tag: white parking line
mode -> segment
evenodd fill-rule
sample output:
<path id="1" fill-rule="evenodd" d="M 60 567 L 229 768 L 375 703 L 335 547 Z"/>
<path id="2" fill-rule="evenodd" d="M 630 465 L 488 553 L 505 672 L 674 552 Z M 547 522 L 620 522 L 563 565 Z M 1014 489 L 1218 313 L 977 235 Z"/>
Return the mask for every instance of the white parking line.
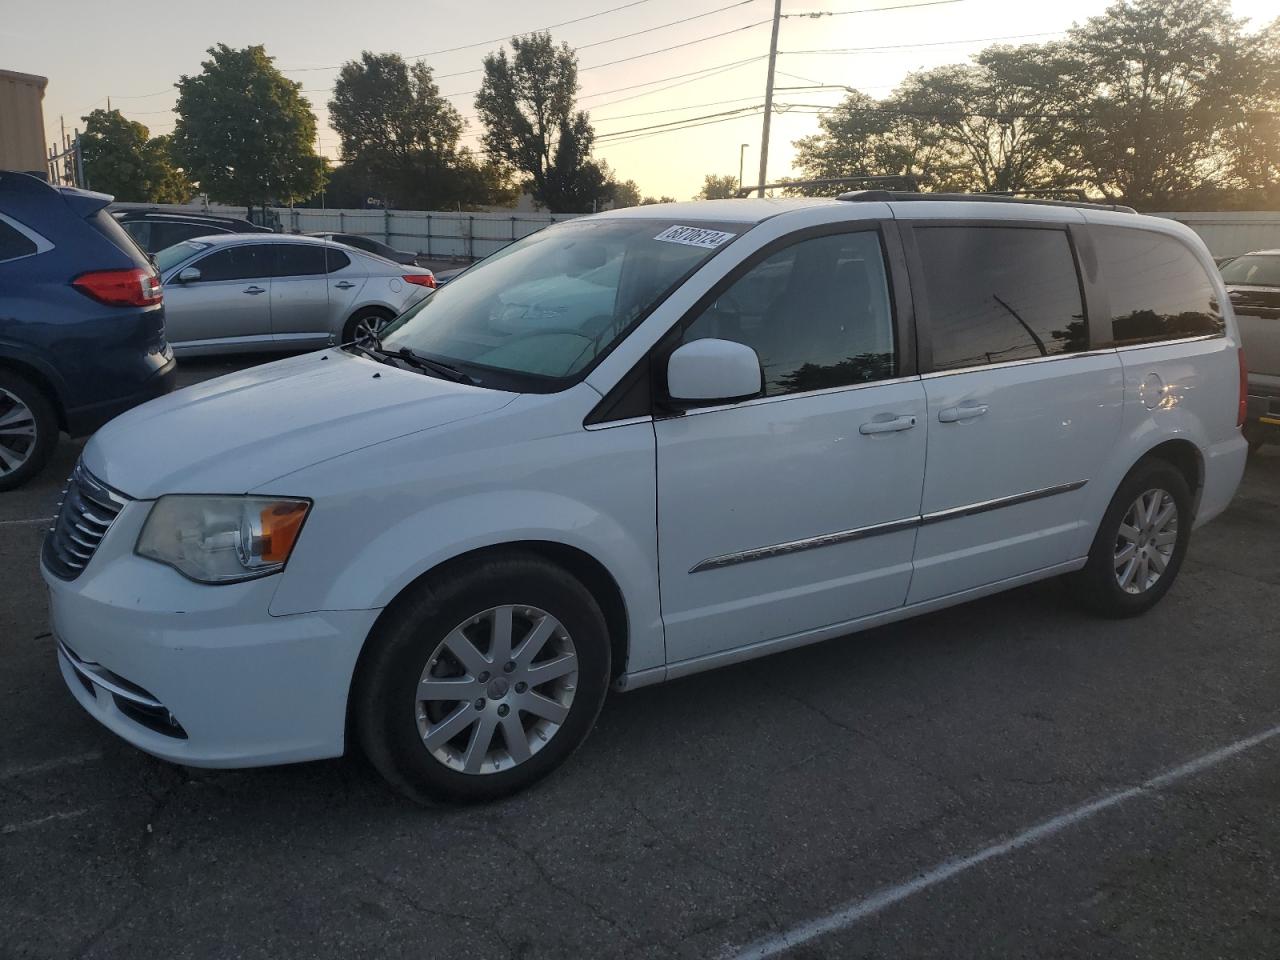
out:
<path id="1" fill-rule="evenodd" d="M 1035 844 L 1123 802 L 1158 791 L 1176 782 L 1199 773 L 1280 735 L 1280 724 L 1269 729 L 1201 756 L 1129 788 L 1108 794 L 1039 823 L 1009 838 L 966 856 L 941 863 L 909 881 L 877 892 L 826 915 L 809 921 L 740 949 L 730 948 L 725 954 L 735 960 L 760 960 L 777 955 L 830 933 L 847 928 L 894 905 L 986 862 Z"/>
<path id="2" fill-rule="evenodd" d="M 43 817 L 27 821 L 0 826 L 0 835 L 6 835 L 23 831 L 37 827 L 50 822 L 78 818 L 86 813 L 87 809 L 83 808 L 76 810 L 50 814 Z"/>
<path id="3" fill-rule="evenodd" d="M 52 517 L 45 517 L 41 518 L 20 519 L 12 520 L 0 520 L 0 526 L 21 525 L 29 525 L 50 523 L 56 518 Z"/>
<path id="4" fill-rule="evenodd" d="M 0 782 L 22 777 L 34 775 L 70 766 L 101 760 L 102 754 L 99 750 L 81 754 L 52 759 L 39 763 L 22 767 L 11 767 L 0 769 Z"/>

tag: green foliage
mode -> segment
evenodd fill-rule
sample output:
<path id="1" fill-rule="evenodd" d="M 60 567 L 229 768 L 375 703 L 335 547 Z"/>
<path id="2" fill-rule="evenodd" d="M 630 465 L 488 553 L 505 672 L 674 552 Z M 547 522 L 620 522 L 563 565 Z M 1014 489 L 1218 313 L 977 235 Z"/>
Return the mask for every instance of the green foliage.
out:
<path id="1" fill-rule="evenodd" d="M 652 196 L 646 196 L 641 200 L 640 205 L 651 205 L 663 203 L 672 203 L 676 202 L 676 198 L 664 195 L 656 198 Z"/>
<path id="2" fill-rule="evenodd" d="M 86 126 L 81 140 L 86 179 L 93 190 L 110 194 L 121 202 L 182 203 L 190 199 L 193 189 L 185 174 L 174 166 L 169 150 L 170 137 L 150 138 L 148 129 L 143 124 L 127 120 L 120 111 L 97 109 L 84 118 Z"/>
<path id="3" fill-rule="evenodd" d="M 313 150 L 317 123 L 298 83 L 288 80 L 276 69 L 261 44 L 236 50 L 220 43 L 211 49 L 199 75 L 181 77 L 178 83 L 177 124 L 172 139 L 172 152 L 199 186 L 214 200 L 251 206 L 273 202 L 285 204 L 312 196 L 324 184 L 325 162 Z"/>
<path id="4" fill-rule="evenodd" d="M 548 32 L 512 37 L 510 56 L 505 48 L 484 58 L 484 79 L 474 104 L 485 128 L 482 144 L 490 157 L 524 176 L 536 203 L 554 212 L 588 212 L 610 201 L 613 189 L 608 168 L 591 159 L 595 133 L 585 112 L 574 110 L 578 88 L 576 55 L 567 44 L 555 45 Z"/>
<path id="5" fill-rule="evenodd" d="M 704 184 L 701 191 L 694 199 L 725 199 L 735 197 L 738 186 L 737 178 L 731 175 L 721 175 L 707 174 L 704 179 Z"/>
<path id="6" fill-rule="evenodd" d="M 797 141 L 796 164 L 806 178 L 914 175 L 930 190 L 1013 191 L 1073 187 L 1147 209 L 1190 209 L 1275 203 L 1280 199 L 1280 19 L 1252 35 L 1231 15 L 1227 0 L 1118 0 L 1105 12 L 1072 29 L 1066 41 L 1055 44 L 988 47 L 971 62 L 912 73 L 883 101 L 855 91 L 820 120 L 820 133 Z"/>
<path id="7" fill-rule="evenodd" d="M 641 201 L 641 192 L 633 179 L 622 182 L 614 181 L 611 199 L 611 205 L 614 210 L 639 205 Z"/>
<path id="8" fill-rule="evenodd" d="M 430 67 L 420 62 L 408 66 L 398 53 L 376 54 L 365 51 L 359 61 L 348 62 L 341 69 L 329 104 L 330 122 L 340 137 L 345 181 L 358 182 L 364 198 L 377 197 L 389 206 L 422 209 L 446 209 L 462 205 L 499 204 L 514 194 L 499 168 L 478 161 L 470 152 L 457 147 L 464 124 L 456 109 L 440 95 Z"/>

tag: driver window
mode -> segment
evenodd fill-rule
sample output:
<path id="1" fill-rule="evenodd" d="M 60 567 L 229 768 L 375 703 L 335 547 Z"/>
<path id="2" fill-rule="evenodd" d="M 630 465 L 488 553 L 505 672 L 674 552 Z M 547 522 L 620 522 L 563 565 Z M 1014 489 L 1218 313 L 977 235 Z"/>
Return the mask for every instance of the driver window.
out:
<path id="1" fill-rule="evenodd" d="M 765 396 L 811 391 L 885 379 L 896 375 L 893 324 L 884 260 L 878 232 L 866 231 L 813 238 L 790 245 L 756 264 L 730 286 L 684 330 L 682 343 L 708 337 L 735 341 L 752 347 L 760 358 L 764 373 Z"/>

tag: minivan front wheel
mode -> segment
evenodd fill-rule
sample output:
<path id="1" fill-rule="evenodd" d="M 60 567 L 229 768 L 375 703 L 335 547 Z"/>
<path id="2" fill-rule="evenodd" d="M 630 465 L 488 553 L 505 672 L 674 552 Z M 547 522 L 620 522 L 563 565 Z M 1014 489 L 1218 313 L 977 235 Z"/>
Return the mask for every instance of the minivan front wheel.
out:
<path id="1" fill-rule="evenodd" d="M 1148 460 L 1135 467 L 1117 490 L 1098 530 L 1086 566 L 1074 576 L 1076 592 L 1082 603 L 1104 616 L 1123 617 L 1140 614 L 1155 604 L 1172 587 L 1188 548 L 1193 518 L 1191 493 L 1181 472 L 1163 460 Z"/>
<path id="2" fill-rule="evenodd" d="M 360 741 L 371 762 L 393 786 L 413 799 L 492 800 L 528 786 L 563 762 L 588 735 L 606 695 L 611 651 L 603 616 L 590 593 L 567 572 L 532 555 L 515 555 L 464 563 L 442 579 L 424 584 L 396 603 L 373 637 L 357 680 L 353 705 Z"/>
<path id="3" fill-rule="evenodd" d="M 58 426 L 54 409 L 42 390 L 24 377 L 6 370 L 0 370 L 0 491 L 16 489 L 40 471 L 50 458 L 57 442 Z"/>

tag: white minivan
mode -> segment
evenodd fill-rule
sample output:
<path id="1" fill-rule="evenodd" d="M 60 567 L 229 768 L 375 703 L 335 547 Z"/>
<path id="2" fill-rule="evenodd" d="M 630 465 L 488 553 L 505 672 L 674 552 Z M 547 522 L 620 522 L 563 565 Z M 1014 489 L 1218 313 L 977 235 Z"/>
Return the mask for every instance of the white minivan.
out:
<path id="1" fill-rule="evenodd" d="M 237 767 L 335 757 L 356 741 L 391 782 L 412 797 L 491 799 L 525 786 L 561 763 L 588 735 L 610 686 L 623 691 L 864 629 L 1064 573 L 1082 600 L 1104 616 L 1142 613 L 1172 587 L 1195 527 L 1226 508 L 1245 468 L 1243 364 L 1230 303 L 1206 247 L 1185 226 L 1118 208 L 960 196 L 859 192 L 828 200 L 735 200 L 637 207 L 564 222 L 504 248 L 408 311 L 375 340 L 281 360 L 161 397 L 113 421 L 86 445 L 42 554 L 60 666 L 71 693 L 102 724 L 150 754 L 192 766 Z"/>

